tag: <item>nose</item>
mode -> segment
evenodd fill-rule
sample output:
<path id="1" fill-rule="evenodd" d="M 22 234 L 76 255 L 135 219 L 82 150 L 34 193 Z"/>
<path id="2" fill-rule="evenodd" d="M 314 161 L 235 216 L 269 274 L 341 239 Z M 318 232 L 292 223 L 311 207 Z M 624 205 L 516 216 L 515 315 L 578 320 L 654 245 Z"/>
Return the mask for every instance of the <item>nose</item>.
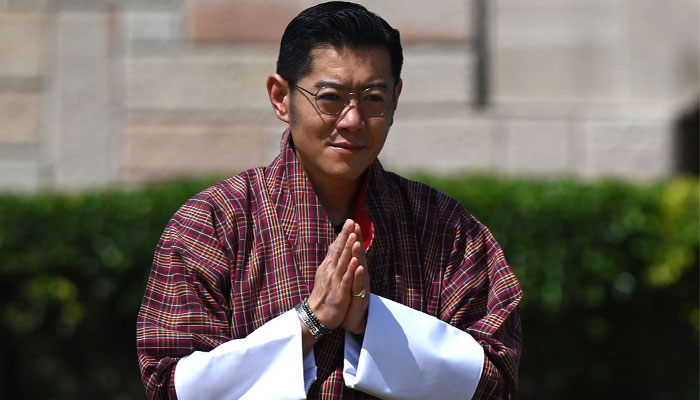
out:
<path id="1" fill-rule="evenodd" d="M 341 113 L 337 121 L 337 129 L 339 130 L 358 131 L 364 128 L 364 121 L 359 109 L 359 98 L 355 97 L 350 99 Z"/>

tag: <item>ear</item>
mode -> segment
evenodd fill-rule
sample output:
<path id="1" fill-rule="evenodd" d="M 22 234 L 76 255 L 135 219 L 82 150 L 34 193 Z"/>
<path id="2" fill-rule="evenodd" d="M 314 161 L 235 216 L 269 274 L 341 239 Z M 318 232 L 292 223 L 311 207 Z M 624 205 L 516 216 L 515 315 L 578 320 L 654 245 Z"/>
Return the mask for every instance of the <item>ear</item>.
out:
<path id="1" fill-rule="evenodd" d="M 394 91 L 393 110 L 394 112 L 397 108 L 398 104 L 398 100 L 402 90 L 402 83 L 403 83 L 401 79 L 399 79 L 399 80 L 395 87 Z"/>
<path id="2" fill-rule="evenodd" d="M 269 98 L 272 106 L 277 116 L 277 118 L 284 122 L 289 123 L 290 121 L 289 105 L 290 99 L 290 93 L 288 83 L 283 77 L 276 73 L 270 75 L 266 81 Z"/>

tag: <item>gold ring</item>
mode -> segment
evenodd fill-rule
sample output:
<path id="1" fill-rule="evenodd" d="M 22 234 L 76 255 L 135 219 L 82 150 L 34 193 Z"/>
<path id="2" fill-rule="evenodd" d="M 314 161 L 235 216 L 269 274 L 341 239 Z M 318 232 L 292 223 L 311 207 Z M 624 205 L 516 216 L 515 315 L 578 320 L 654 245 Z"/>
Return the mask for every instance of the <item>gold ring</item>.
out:
<path id="1" fill-rule="evenodd" d="M 364 288 L 360 293 L 356 294 L 353 294 L 351 293 L 353 297 L 357 297 L 364 298 L 366 297 L 366 291 Z"/>

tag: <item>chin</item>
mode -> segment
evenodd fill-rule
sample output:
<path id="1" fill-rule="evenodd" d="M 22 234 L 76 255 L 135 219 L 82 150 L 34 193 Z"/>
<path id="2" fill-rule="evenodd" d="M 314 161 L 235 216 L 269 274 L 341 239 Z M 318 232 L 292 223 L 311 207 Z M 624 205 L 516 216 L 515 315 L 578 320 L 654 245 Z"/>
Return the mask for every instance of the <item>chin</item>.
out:
<path id="1" fill-rule="evenodd" d="M 359 179 L 367 168 L 365 167 L 361 169 L 357 168 L 349 168 L 337 169 L 328 174 L 330 176 L 338 180 L 342 180 L 353 181 Z"/>

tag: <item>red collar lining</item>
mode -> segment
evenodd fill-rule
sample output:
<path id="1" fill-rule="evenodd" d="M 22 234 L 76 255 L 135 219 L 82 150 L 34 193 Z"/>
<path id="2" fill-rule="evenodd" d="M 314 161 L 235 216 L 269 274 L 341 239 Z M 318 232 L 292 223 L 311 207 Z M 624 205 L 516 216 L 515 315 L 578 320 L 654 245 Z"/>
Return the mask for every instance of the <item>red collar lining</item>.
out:
<path id="1" fill-rule="evenodd" d="M 365 251 L 369 248 L 373 240 L 374 234 L 374 226 L 366 210 L 366 188 L 368 179 L 365 179 L 358 195 L 355 211 L 355 220 L 360 226 L 363 240 L 363 244 Z"/>

